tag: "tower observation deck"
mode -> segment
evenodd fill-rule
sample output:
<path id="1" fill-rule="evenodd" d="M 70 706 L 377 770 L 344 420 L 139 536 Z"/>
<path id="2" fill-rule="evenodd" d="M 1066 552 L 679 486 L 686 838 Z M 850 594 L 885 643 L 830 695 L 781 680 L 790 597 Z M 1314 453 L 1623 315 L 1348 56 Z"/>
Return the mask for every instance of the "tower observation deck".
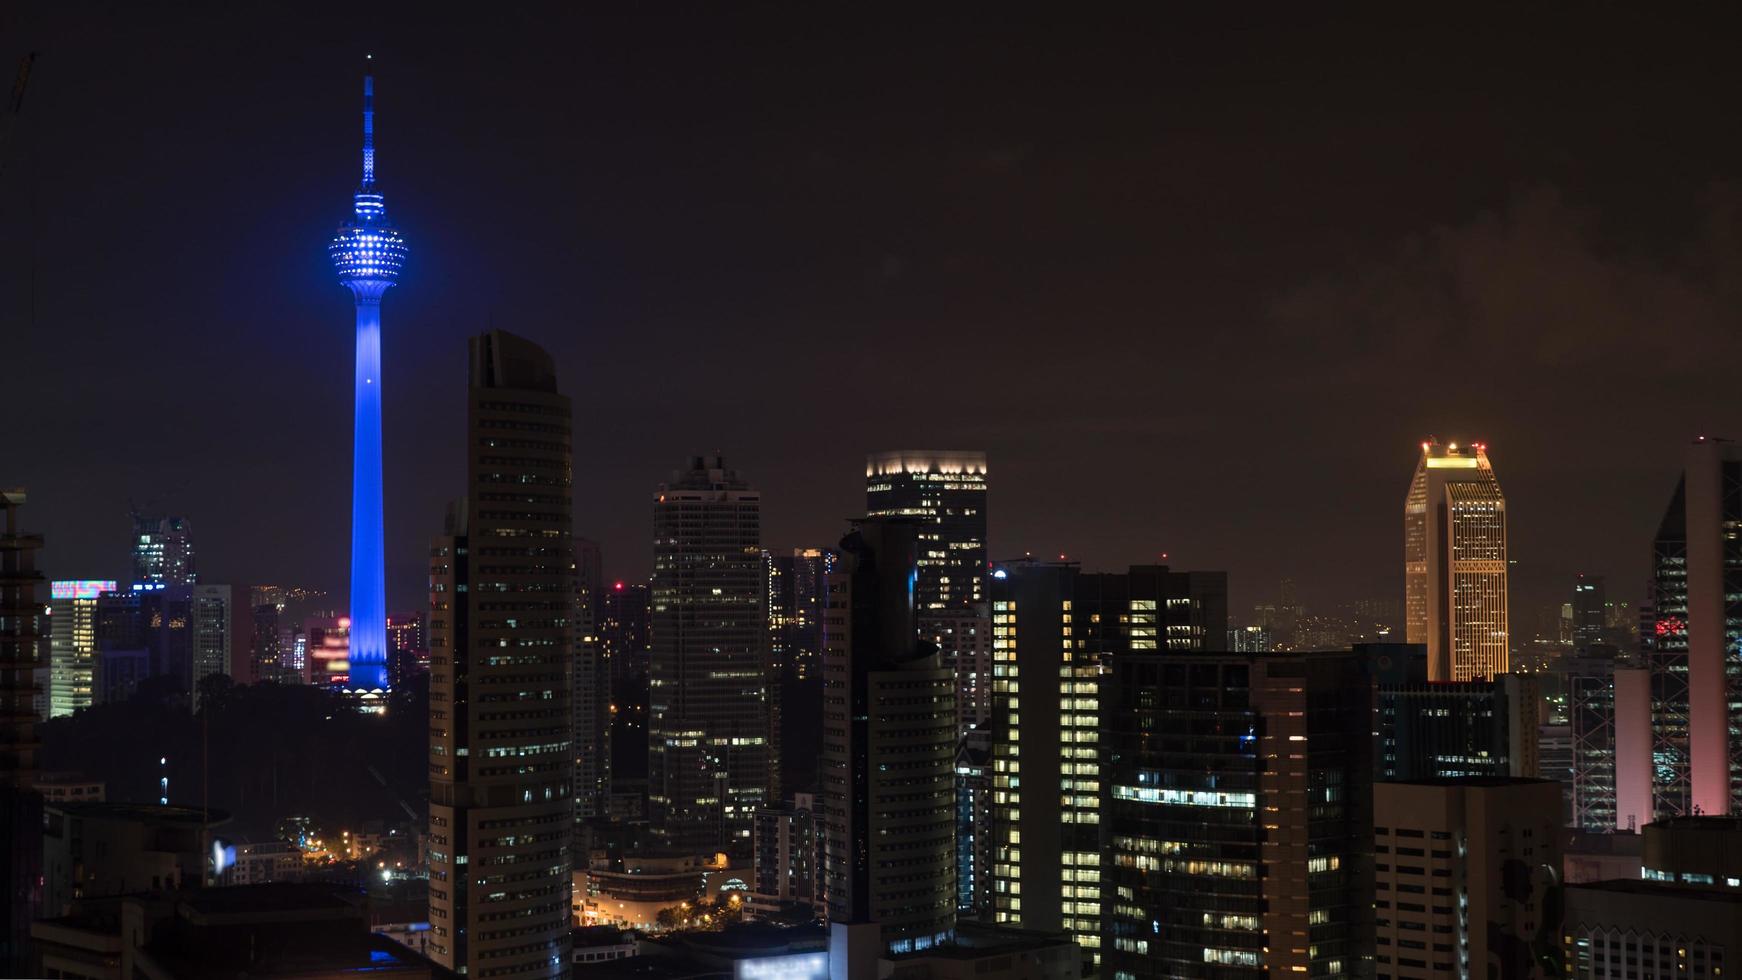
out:
<path id="1" fill-rule="evenodd" d="M 383 533 L 381 320 L 381 301 L 386 290 L 397 282 L 407 254 L 404 239 L 388 220 L 384 199 L 375 182 L 373 79 L 370 73 L 364 79 L 362 182 L 354 194 L 352 215 L 339 226 L 328 248 L 340 283 L 351 291 L 355 306 L 356 342 L 350 613 L 348 690 L 363 693 L 388 690 Z"/>

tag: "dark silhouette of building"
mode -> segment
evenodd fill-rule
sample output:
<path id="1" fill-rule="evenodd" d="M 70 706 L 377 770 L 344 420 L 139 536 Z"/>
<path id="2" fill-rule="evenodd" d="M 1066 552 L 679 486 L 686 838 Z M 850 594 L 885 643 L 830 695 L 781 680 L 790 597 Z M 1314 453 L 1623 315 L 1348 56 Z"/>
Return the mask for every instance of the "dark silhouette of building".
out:
<path id="1" fill-rule="evenodd" d="M 476 976 L 537 977 L 565 974 L 570 958 L 573 715 L 570 703 L 575 594 L 571 535 L 572 419 L 570 400 L 558 391 L 552 361 L 545 350 L 499 329 L 471 339 L 467 420 L 467 497 L 451 512 L 448 534 L 436 541 L 431 554 L 430 815 L 429 841 L 431 957 L 445 968 Z"/>
<path id="2" fill-rule="evenodd" d="M 609 689 L 612 700 L 610 744 L 613 785 L 639 780 L 645 789 L 648 755 L 649 648 L 651 631 L 650 591 L 647 584 L 617 581 L 601 588 L 596 597 L 596 639 L 609 672 Z"/>
<path id="3" fill-rule="evenodd" d="M 922 546 L 917 522 L 895 518 L 869 518 L 842 539 L 839 569 L 829 576 L 825 631 L 821 796 L 826 901 L 831 925 L 876 927 L 878 948 L 885 954 L 911 953 L 951 941 L 955 933 L 954 680 L 933 646 L 918 639 L 913 583 Z"/>
<path id="4" fill-rule="evenodd" d="M 36 555 L 43 545 L 43 536 L 23 532 L 19 516 L 27 498 L 23 489 L 0 489 L 0 507 L 5 513 L 0 528 L 0 847 L 4 847 L 5 889 L 2 908 L 4 933 L 0 935 L 0 970 L 11 976 L 30 976 L 32 965 L 28 945 L 29 925 L 41 905 L 42 799 L 36 787 L 38 739 L 36 735 L 38 680 L 49 625 L 43 621 L 42 574 L 36 567 Z"/>
<path id="5" fill-rule="evenodd" d="M 1540 694 L 1536 679 L 1529 675 L 1504 675 L 1458 682 L 1429 682 L 1426 648 L 1420 644 L 1357 644 L 1352 648 L 1365 659 L 1376 681 L 1376 726 L 1380 736 L 1375 776 L 1387 780 L 1418 780 L 1463 776 L 1535 778 L 1539 770 L 1538 709 Z"/>

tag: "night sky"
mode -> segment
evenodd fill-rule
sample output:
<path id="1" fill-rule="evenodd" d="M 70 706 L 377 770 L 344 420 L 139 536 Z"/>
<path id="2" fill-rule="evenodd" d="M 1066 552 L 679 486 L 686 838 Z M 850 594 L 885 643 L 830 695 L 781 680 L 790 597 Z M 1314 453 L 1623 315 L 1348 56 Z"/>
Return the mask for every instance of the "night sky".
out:
<path id="1" fill-rule="evenodd" d="M 426 545 L 463 480 L 465 337 L 495 325 L 550 348 L 576 411 L 576 532 L 602 540 L 608 575 L 648 573 L 653 488 L 690 454 L 718 449 L 764 491 L 765 545 L 831 544 L 863 505 L 863 454 L 887 448 L 980 447 L 990 453 L 993 556 L 1066 553 L 1096 569 L 1155 559 L 1231 572 L 1236 610 L 1271 599 L 1286 575 L 1310 604 L 1401 595 L 1401 504 L 1421 438 L 1485 440 L 1509 500 L 1515 633 L 1579 571 L 1609 575 L 1611 597 L 1636 600 L 1685 442 L 1697 433 L 1742 435 L 1737 375 L 1742 284 L 1742 75 L 1733 25 L 1495 9 L 1463 21 L 1341 19 L 1256 8 L 1226 21 L 1184 20 L 1160 4 L 1148 19 L 1027 20 L 1002 7 L 832 6 L 828 10 L 642 5 L 619 17 L 485 4 L 463 19 L 384 4 L 81 4 L 25 1 L 0 12 L 0 73 L 40 49 L 24 108 L 0 143 L 0 484 L 27 486 L 52 577 L 125 577 L 129 501 L 193 521 L 204 581 L 347 587 L 353 323 L 324 250 L 357 182 L 361 58 L 376 54 L 379 178 L 412 260 L 384 307 L 389 601 L 400 609 L 423 604 Z"/>

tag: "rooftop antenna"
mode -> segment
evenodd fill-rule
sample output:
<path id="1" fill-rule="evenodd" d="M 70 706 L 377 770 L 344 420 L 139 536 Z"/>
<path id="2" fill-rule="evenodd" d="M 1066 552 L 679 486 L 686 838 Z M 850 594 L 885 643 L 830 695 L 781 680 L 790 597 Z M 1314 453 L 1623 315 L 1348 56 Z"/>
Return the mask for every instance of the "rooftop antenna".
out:
<path id="1" fill-rule="evenodd" d="M 364 81 L 363 132 L 363 170 L 362 185 L 364 189 L 370 188 L 375 180 L 375 166 L 373 136 L 373 101 L 372 54 L 366 54 L 366 72 Z"/>

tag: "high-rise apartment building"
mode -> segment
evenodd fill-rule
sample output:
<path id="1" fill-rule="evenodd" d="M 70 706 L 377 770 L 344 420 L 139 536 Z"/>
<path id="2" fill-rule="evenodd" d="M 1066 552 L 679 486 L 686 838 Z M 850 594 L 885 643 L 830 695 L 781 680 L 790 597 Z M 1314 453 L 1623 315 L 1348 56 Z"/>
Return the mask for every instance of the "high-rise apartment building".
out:
<path id="1" fill-rule="evenodd" d="M 815 901 L 817 847 L 814 820 L 814 796 L 798 792 L 791 803 L 757 809 L 753 817 L 753 880 L 749 899 L 751 911 L 759 916 L 810 912 Z"/>
<path id="2" fill-rule="evenodd" d="M 997 923 L 1071 935 L 1093 958 L 1100 955 L 1104 917 L 1113 897 L 1104 886 L 1105 747 L 1101 737 L 1109 691 L 1105 687 L 1120 656 L 1209 650 L 1224 640 L 1227 628 L 1226 573 L 1173 571 L 1164 566 L 1134 566 L 1124 573 L 1088 574 L 1069 562 L 1000 562 L 991 575 L 992 657 L 991 743 L 993 794 L 991 838 L 992 920 Z"/>
<path id="3" fill-rule="evenodd" d="M 147 516 L 135 513 L 133 517 L 134 536 L 132 542 L 133 585 L 191 585 L 198 581 L 192 532 L 188 521 L 180 517 Z"/>
<path id="4" fill-rule="evenodd" d="M 778 798 L 772 762 L 778 758 L 775 694 L 768 662 L 760 523 L 760 494 L 719 456 L 695 457 L 658 490 L 654 504 L 654 571 L 651 589 L 652 623 L 648 733 L 649 816 L 654 839 L 664 850 L 711 854 L 725 847 L 748 851 L 752 812 Z"/>
<path id="5" fill-rule="evenodd" d="M 983 452 L 906 450 L 874 454 L 867 457 L 867 512 L 870 517 L 907 517 L 920 523 L 921 547 L 916 595 L 921 620 L 936 610 L 973 607 L 983 602 L 987 564 L 987 464 Z"/>
<path id="6" fill-rule="evenodd" d="M 1426 644 L 1430 681 L 1465 681 L 1509 672 L 1508 582 L 1505 501 L 1482 443 L 1462 446 L 1431 441 L 1422 443 L 1421 454 L 1405 503 L 1406 642 Z"/>
<path id="7" fill-rule="evenodd" d="M 33 970 L 26 938 L 41 903 L 42 831 L 42 798 L 36 788 L 38 740 L 35 729 L 38 718 L 34 704 L 48 625 L 43 620 L 41 589 L 43 577 L 36 567 L 36 555 L 43 545 L 42 535 L 24 533 L 19 517 L 27 498 L 23 489 L 0 488 L 0 625 L 0 849 L 5 869 L 4 891 L 0 893 L 0 974 L 28 977 Z"/>
<path id="8" fill-rule="evenodd" d="M 50 609 L 51 644 L 50 649 L 51 670 L 50 717 L 67 716 L 92 705 L 96 647 L 97 600 L 101 594 L 116 591 L 116 582 L 92 580 L 52 581 Z"/>
<path id="9" fill-rule="evenodd" d="M 921 619 L 921 637 L 937 646 L 946 665 L 956 678 L 957 731 L 962 734 L 989 724 L 992 704 L 992 631 L 988 605 L 982 604 L 970 609 L 960 608 L 934 611 Z"/>
<path id="10" fill-rule="evenodd" d="M 1651 672 L 1654 781 L 1658 816 L 1727 814 L 1742 805 L 1742 740 L 1730 734 L 1742 726 L 1742 664 L 1734 655 L 1735 636 L 1742 635 L 1742 539 L 1735 533 L 1742 520 L 1742 448 L 1729 441 L 1700 437 L 1689 447 L 1684 470 L 1654 538 L 1652 594 L 1643 644 Z"/>
<path id="11" fill-rule="evenodd" d="M 430 801 L 429 862 L 430 957 L 445 968 L 471 977 L 540 977 L 568 975 L 570 951 L 571 841 L 574 825 L 571 687 L 574 591 L 571 509 L 572 429 L 570 401 L 559 392 L 550 355 L 529 341 L 497 329 L 470 340 L 466 498 L 452 510 L 447 535 L 435 541 L 431 555 Z"/>
<path id="12" fill-rule="evenodd" d="M 1373 940 L 1372 738 L 1370 682 L 1358 655 L 1346 653 L 1203 654 L 1178 652 L 1116 657 L 1106 701 L 1106 805 L 1100 815 L 1108 850 L 1100 884 L 1106 899 L 1101 975 L 1111 978 L 1371 977 Z"/>
<path id="13" fill-rule="evenodd" d="M 921 951 L 952 940 L 956 923 L 954 776 L 955 735 L 954 680 L 933 646 L 919 639 L 913 580 L 924 545 L 921 523 L 901 518 L 866 518 L 843 540 L 839 570 L 829 576 L 825 634 L 821 794 L 826 899 L 830 924 L 876 928 L 879 952 L 890 955 Z"/>
<path id="14" fill-rule="evenodd" d="M 1554 781 L 1520 778 L 1467 778 L 1378 784 L 1373 788 L 1376 879 L 1376 974 L 1404 980 L 1450 977 L 1551 977 L 1538 962 L 1539 947 L 1553 942 L 1562 859 L 1561 789 Z"/>

